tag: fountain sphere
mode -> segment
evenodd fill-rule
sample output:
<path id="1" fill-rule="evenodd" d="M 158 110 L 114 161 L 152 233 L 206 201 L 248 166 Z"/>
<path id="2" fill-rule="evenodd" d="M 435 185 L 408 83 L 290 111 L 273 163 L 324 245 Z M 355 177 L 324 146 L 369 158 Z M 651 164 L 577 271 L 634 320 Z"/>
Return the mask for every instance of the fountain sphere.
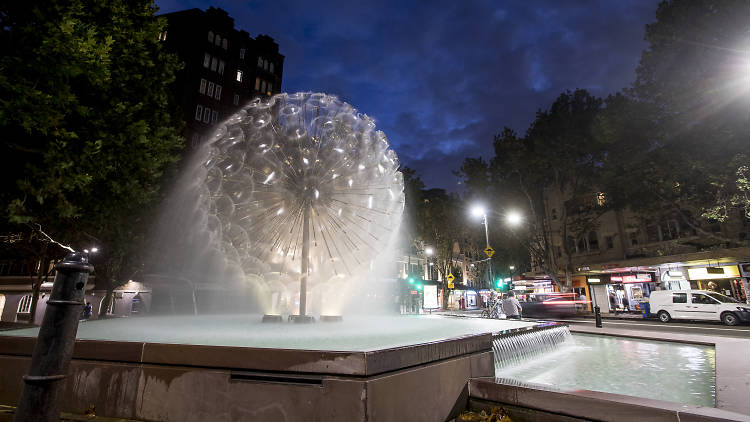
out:
<path id="1" fill-rule="evenodd" d="M 226 121 L 215 133 L 205 147 L 198 206 L 206 215 L 207 226 L 221 247 L 227 261 L 246 275 L 275 273 L 301 279 L 304 290 L 307 277 L 319 283 L 369 270 L 373 261 L 385 248 L 399 225 L 404 204 L 403 178 L 398 169 L 398 160 L 384 133 L 376 130 L 374 121 L 337 97 L 320 93 L 277 94 L 266 101 L 256 99 Z M 300 295 L 300 314 L 304 314 L 305 292 Z"/>

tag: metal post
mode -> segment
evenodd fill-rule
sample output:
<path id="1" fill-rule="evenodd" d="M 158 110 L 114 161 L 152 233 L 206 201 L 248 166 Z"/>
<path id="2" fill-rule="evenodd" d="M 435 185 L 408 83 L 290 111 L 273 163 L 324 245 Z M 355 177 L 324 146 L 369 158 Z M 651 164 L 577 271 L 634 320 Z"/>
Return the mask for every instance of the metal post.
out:
<path id="1" fill-rule="evenodd" d="M 597 305 L 594 309 L 595 309 L 595 315 L 596 327 L 598 328 L 602 328 L 602 319 L 600 309 L 601 308 Z"/>
<path id="2" fill-rule="evenodd" d="M 36 421 L 59 421 L 59 396 L 64 386 L 63 380 L 68 376 L 67 372 L 73 349 L 82 307 L 84 303 L 85 289 L 89 274 L 93 269 L 86 255 L 77 252 L 68 255 L 63 262 L 54 265 L 57 272 L 40 330 L 37 339 L 28 375 L 23 377 L 24 387 L 15 416 L 15 422 Z"/>
<path id="3" fill-rule="evenodd" d="M 488 266 L 489 288 L 494 288 L 494 284 L 493 283 L 494 281 L 492 275 L 491 257 L 488 257 Z M 486 214 L 487 213 L 483 214 L 485 228 L 486 240 L 486 245 L 488 248 L 490 247 L 488 229 L 488 223 Z"/>
<path id="4" fill-rule="evenodd" d="M 300 292 L 300 298 L 299 313 L 301 319 L 306 315 L 306 296 L 309 260 L 309 249 L 310 243 L 309 228 L 310 212 L 311 204 L 307 203 L 304 207 L 303 228 L 303 240 L 301 261 Z"/>

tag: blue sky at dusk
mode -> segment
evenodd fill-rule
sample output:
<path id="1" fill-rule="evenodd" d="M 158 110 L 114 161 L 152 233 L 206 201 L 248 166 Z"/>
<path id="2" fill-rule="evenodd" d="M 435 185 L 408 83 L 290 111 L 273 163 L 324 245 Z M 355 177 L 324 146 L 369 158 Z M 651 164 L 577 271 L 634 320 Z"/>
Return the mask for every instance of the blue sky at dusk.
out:
<path id="1" fill-rule="evenodd" d="M 492 158 L 492 138 L 506 125 L 522 134 L 534 118 L 536 110 L 547 108 L 563 90 L 581 88 L 603 97 L 630 85 L 642 50 L 645 25 L 653 21 L 658 0 L 502 1 L 387 1 L 368 2 L 346 1 L 236 1 L 156 0 L 161 13 L 213 6 L 227 10 L 237 26 L 253 35 L 266 34 L 276 39 L 285 58 L 282 92 L 317 91 L 335 94 L 375 119 L 379 129 L 385 132 L 403 164 L 416 169 L 428 186 L 459 190 L 451 170 L 457 170 L 466 155 Z"/>

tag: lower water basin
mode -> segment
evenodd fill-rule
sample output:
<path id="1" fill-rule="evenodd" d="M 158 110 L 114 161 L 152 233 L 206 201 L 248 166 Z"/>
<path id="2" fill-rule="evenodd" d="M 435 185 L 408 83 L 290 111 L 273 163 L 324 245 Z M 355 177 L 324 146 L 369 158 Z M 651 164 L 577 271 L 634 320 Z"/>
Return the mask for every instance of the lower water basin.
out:
<path id="1" fill-rule="evenodd" d="M 496 368 L 496 376 L 503 382 L 548 386 L 553 389 L 565 391 L 581 389 L 634 396 L 694 405 L 715 407 L 715 348 L 710 346 L 625 338 L 621 337 L 583 334 L 573 334 L 571 338 L 553 350 L 508 366 Z"/>

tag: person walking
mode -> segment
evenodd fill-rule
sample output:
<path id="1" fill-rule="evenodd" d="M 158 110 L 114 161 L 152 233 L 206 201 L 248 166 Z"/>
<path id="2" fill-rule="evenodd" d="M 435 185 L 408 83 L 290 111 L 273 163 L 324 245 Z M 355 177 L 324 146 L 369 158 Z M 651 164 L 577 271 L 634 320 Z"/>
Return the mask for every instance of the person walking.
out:
<path id="1" fill-rule="evenodd" d="M 519 302 L 515 297 L 513 290 L 506 295 L 508 296 L 502 299 L 502 310 L 508 319 L 520 319 L 521 317 L 522 308 Z"/>

